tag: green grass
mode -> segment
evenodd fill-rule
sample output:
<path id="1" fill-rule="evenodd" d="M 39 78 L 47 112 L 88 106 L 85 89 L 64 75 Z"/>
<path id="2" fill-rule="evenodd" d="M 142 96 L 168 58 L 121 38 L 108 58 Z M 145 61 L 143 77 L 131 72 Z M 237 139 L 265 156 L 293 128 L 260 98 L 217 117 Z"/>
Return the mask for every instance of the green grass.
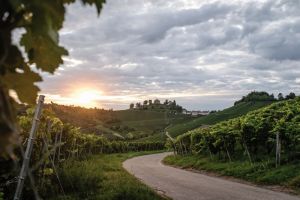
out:
<path id="1" fill-rule="evenodd" d="M 115 111 L 115 113 L 114 113 L 117 118 L 121 120 L 120 124 L 128 126 L 133 128 L 138 132 L 139 132 L 144 135 L 151 135 L 156 133 L 165 128 L 168 124 L 170 119 L 166 112 L 162 112 L 143 110 L 123 110 L 121 111 Z"/>
<path id="2" fill-rule="evenodd" d="M 189 120 L 189 121 L 182 123 L 177 124 L 170 126 L 167 130 L 171 136 L 175 137 L 188 131 L 199 127 L 203 125 L 212 125 L 222 121 L 238 117 L 248 113 L 248 112 L 267 106 L 274 102 L 264 101 L 260 101 L 262 102 L 243 102 L 235 106 L 228 108 L 216 113 L 209 114 L 208 116 L 204 116 Z"/>
<path id="3" fill-rule="evenodd" d="M 300 163 L 288 164 L 283 165 L 277 168 L 274 167 L 274 162 L 269 161 L 263 162 L 257 162 L 252 164 L 247 161 L 239 161 L 227 162 L 221 161 L 217 159 L 211 159 L 204 156 L 194 155 L 186 156 L 172 155 L 166 157 L 163 162 L 169 165 L 176 166 L 184 168 L 190 168 L 198 170 L 202 170 L 216 173 L 222 175 L 226 176 L 230 176 L 260 184 L 269 185 L 280 185 L 294 189 L 299 192 L 300 190 Z"/>
<path id="4" fill-rule="evenodd" d="M 119 111 L 114 111 L 114 115 L 119 119 L 122 121 L 137 121 L 144 120 L 159 119 L 163 119 L 167 118 L 165 112 L 161 112 L 144 110 L 121 110 Z"/>
<path id="5" fill-rule="evenodd" d="M 150 200 L 159 200 L 164 199 L 158 195 L 151 189 L 142 183 L 133 176 L 128 173 L 122 166 L 122 162 L 129 158 L 140 155 L 156 153 L 157 152 L 135 152 L 137 153 L 113 154 L 106 154 L 93 156 L 81 161 L 76 160 L 66 161 L 59 171 L 60 177 L 66 193 L 66 197 L 61 196 L 51 199 L 70 199 L 75 200 L 80 199 L 103 200 L 137 200 L 141 199 Z"/>
<path id="6" fill-rule="evenodd" d="M 165 139 L 165 137 L 160 137 L 160 132 L 164 130 L 170 123 L 175 124 L 176 124 L 188 121 L 190 117 L 184 115 L 178 114 L 180 115 L 169 114 L 165 111 L 141 110 L 123 110 L 119 111 L 114 111 L 114 116 L 122 121 L 118 124 L 126 125 L 126 126 L 134 128 L 136 132 L 140 132 L 147 136 L 140 140 L 145 141 L 161 141 Z"/>

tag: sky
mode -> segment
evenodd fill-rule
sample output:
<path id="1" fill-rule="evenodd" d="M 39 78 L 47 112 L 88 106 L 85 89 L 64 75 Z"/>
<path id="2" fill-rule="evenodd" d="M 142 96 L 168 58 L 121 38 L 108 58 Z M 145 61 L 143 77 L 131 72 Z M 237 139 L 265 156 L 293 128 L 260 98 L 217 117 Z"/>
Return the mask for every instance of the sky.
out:
<path id="1" fill-rule="evenodd" d="M 95 7 L 82 6 L 79 2 L 68 6 L 64 27 L 60 32 L 60 44 L 69 50 L 69 56 L 63 58 L 65 63 L 52 75 L 43 73 L 44 82 L 38 84 L 47 99 L 58 103 L 80 105 L 90 107 L 121 109 L 127 109 L 130 103 L 155 98 L 176 100 L 178 104 L 190 110 L 205 110 L 222 109 L 230 106 L 242 96 L 253 90 L 259 91 L 263 90 L 277 95 L 280 91 L 285 94 L 291 92 L 300 93 L 300 0 L 294 0 L 146 0 L 108 0 L 98 18 Z"/>

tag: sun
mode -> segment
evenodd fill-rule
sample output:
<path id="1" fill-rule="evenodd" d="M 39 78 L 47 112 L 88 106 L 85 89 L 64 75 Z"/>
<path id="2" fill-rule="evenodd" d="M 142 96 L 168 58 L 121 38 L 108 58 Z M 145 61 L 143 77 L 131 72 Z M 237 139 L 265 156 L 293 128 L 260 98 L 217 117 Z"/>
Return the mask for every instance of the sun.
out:
<path id="1" fill-rule="evenodd" d="M 79 105 L 85 107 L 93 107 L 97 106 L 97 101 L 101 96 L 102 92 L 97 90 L 80 90 L 74 93 L 73 100 L 76 105 Z"/>

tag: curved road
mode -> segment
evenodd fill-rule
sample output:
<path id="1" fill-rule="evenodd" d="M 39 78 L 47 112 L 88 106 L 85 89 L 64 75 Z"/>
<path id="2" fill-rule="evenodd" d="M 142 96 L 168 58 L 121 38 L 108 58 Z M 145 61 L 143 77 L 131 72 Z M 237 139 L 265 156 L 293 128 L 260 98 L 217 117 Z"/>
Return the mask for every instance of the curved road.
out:
<path id="1" fill-rule="evenodd" d="M 286 194 L 248 185 L 230 181 L 197 173 L 192 172 L 163 165 L 161 161 L 163 158 L 172 153 L 161 153 L 136 157 L 135 157 L 124 162 L 123 167 L 132 174 L 151 187 L 169 197 L 175 200 L 300 200 L 299 197 Z"/>

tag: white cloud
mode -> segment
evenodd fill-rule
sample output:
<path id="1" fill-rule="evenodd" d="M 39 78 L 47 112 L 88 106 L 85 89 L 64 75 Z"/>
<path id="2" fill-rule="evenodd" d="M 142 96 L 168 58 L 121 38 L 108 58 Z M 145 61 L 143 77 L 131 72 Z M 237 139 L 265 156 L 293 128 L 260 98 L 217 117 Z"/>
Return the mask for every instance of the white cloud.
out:
<path id="1" fill-rule="evenodd" d="M 108 0 L 99 19 L 94 8 L 75 4 L 69 7 L 64 28 L 61 32 L 61 43 L 71 50 L 63 67 L 59 72 L 60 76 L 44 76 L 45 82 L 40 85 L 46 93 L 63 96 L 71 92 L 74 87 L 84 84 L 99 88 L 108 96 L 130 96 L 129 104 L 134 98 L 153 97 L 158 96 L 163 97 L 172 96 L 185 106 L 190 108 L 209 109 L 225 107 L 236 98 L 252 90 L 264 90 L 275 93 L 280 92 L 287 93 L 291 91 L 300 92 L 299 82 L 300 72 L 300 2 L 296 0 L 237 0 L 233 1 L 213 0 L 162 0 L 152 1 L 128 0 L 126 4 L 121 0 Z M 118 107 L 118 98 L 113 98 L 113 106 Z M 119 103 L 124 107 L 124 98 Z M 207 97 L 211 92 L 215 94 Z M 213 101 L 219 105 L 212 104 Z"/>

